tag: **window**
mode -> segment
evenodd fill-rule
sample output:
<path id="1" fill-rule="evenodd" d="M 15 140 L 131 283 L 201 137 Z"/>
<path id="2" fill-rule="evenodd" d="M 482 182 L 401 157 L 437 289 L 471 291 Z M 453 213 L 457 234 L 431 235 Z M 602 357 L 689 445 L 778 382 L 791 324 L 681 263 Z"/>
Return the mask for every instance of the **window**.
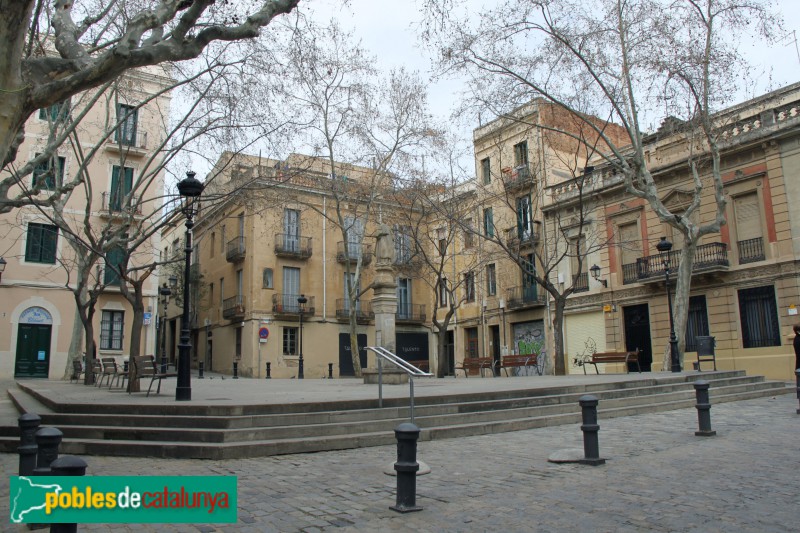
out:
<path id="1" fill-rule="evenodd" d="M 356 259 L 360 258 L 361 247 L 364 237 L 364 222 L 361 218 L 357 218 L 352 216 L 346 216 L 344 219 L 347 247 L 347 253 L 349 258 Z"/>
<path id="2" fill-rule="evenodd" d="M 282 276 L 283 274 L 282 299 L 283 312 L 299 312 L 299 305 L 297 300 L 300 293 L 300 269 L 295 267 L 283 267 Z"/>
<path id="3" fill-rule="evenodd" d="M 739 262 L 746 263 L 765 260 L 765 251 L 761 223 L 761 214 L 757 192 L 752 192 L 734 198 L 734 206 Z"/>
<path id="4" fill-rule="evenodd" d="M 104 272 L 104 285 L 115 286 L 120 285 L 121 280 L 120 271 L 125 262 L 125 251 L 120 247 L 116 247 L 106 252 L 106 266 Z"/>
<path id="5" fill-rule="evenodd" d="M 224 307 L 225 291 L 224 282 L 224 278 L 220 278 L 219 282 L 220 292 L 220 307 Z"/>
<path id="6" fill-rule="evenodd" d="M 269 268 L 264 268 L 262 277 L 263 283 L 262 288 L 267 289 L 274 289 L 274 282 L 273 269 Z"/>
<path id="7" fill-rule="evenodd" d="M 220 253 L 225 255 L 226 249 L 225 251 L 226 241 L 226 226 L 223 224 L 221 227 Z"/>
<path id="8" fill-rule="evenodd" d="M 114 165 L 112 169 L 111 191 L 110 191 L 108 207 L 109 211 L 120 211 L 124 205 L 123 201 L 126 196 L 130 194 L 133 184 L 133 168 L 127 167 L 121 167 Z"/>
<path id="9" fill-rule="evenodd" d="M 586 239 L 582 236 L 571 240 L 570 245 L 571 249 L 570 258 L 570 262 L 574 292 L 581 292 L 588 291 L 588 272 L 586 264 Z"/>
<path id="10" fill-rule="evenodd" d="M 241 297 L 243 293 L 243 270 L 240 269 L 236 271 L 236 281 L 237 289 L 236 296 L 240 296 Z"/>
<path id="11" fill-rule="evenodd" d="M 484 232 L 486 236 L 492 238 L 494 234 L 493 209 L 490 207 L 484 209 Z"/>
<path id="12" fill-rule="evenodd" d="M 300 247 L 299 243 L 300 235 L 300 213 L 298 210 L 290 209 L 284 209 L 283 232 L 283 244 L 284 250 L 291 252 L 298 252 Z"/>
<path id="13" fill-rule="evenodd" d="M 740 316 L 741 322 L 743 348 L 752 348 L 781 345 L 778 317 L 774 287 L 769 286 L 738 290 Z"/>
<path id="14" fill-rule="evenodd" d="M 689 302 L 688 316 L 686 328 L 685 343 L 685 352 L 693 352 L 697 351 L 697 336 L 709 336 L 709 331 L 708 318 L 707 314 L 706 299 L 703 294 L 698 296 L 691 296 Z"/>
<path id="15" fill-rule="evenodd" d="M 465 300 L 468 302 L 475 302 L 475 280 L 473 272 L 469 272 L 464 274 Z"/>
<path id="16" fill-rule="evenodd" d="M 437 231 L 437 248 L 440 256 L 444 256 L 447 252 L 447 248 L 446 229 L 444 228 L 438 228 Z"/>
<path id="17" fill-rule="evenodd" d="M 491 296 L 496 295 L 496 271 L 495 264 L 489 264 L 486 268 L 486 274 L 487 294 Z"/>
<path id="18" fill-rule="evenodd" d="M 514 153 L 515 167 L 526 166 L 528 165 L 528 150 L 527 141 L 524 141 L 515 145 L 514 146 Z"/>
<path id="19" fill-rule="evenodd" d="M 28 223 L 25 259 L 26 262 L 55 264 L 56 260 L 57 241 L 58 231 L 57 227 L 53 225 L 34 223 Z"/>
<path id="20" fill-rule="evenodd" d="M 411 296 L 412 294 L 411 279 L 407 278 L 398 278 L 397 283 L 397 290 L 398 318 L 405 319 L 413 318 L 412 313 Z"/>
<path id="21" fill-rule="evenodd" d="M 115 136 L 115 141 L 121 144 L 129 146 L 137 146 L 136 139 L 137 135 L 138 109 L 133 106 L 122 104 L 117 104 L 117 119 L 118 125 Z"/>
<path id="22" fill-rule="evenodd" d="M 124 311 L 103 311 L 101 322 L 100 345 L 100 350 L 122 350 L 124 318 Z"/>
<path id="23" fill-rule="evenodd" d="M 537 287 L 534 273 L 535 271 L 535 258 L 534 254 L 527 254 L 523 259 L 521 266 L 522 272 L 522 291 L 523 301 L 528 302 L 534 302 L 538 300 Z"/>
<path id="24" fill-rule="evenodd" d="M 178 257 L 180 253 L 180 240 L 178 239 L 174 239 L 172 245 L 172 254 L 173 258 Z"/>
<path id="25" fill-rule="evenodd" d="M 410 226 L 401 226 L 395 225 L 393 229 L 394 234 L 395 256 L 395 263 L 400 264 L 406 264 L 411 261 L 412 251 L 412 238 L 411 240 L 412 231 Z"/>
<path id="26" fill-rule="evenodd" d="M 63 184 L 64 170 L 66 162 L 65 157 L 59 156 L 55 156 L 36 166 L 33 171 L 33 187 L 39 187 L 44 189 L 53 190 L 59 187 Z M 53 164 L 55 160 L 55 169 Z"/>
<path id="27" fill-rule="evenodd" d="M 445 307 L 448 305 L 449 297 L 447 283 L 447 278 L 440 278 L 437 285 L 438 293 L 439 307 Z"/>
<path id="28" fill-rule="evenodd" d="M 464 221 L 465 228 L 464 233 L 464 248 L 467 249 L 474 247 L 473 228 L 473 222 L 472 218 L 469 218 Z"/>
<path id="29" fill-rule="evenodd" d="M 40 120 L 49 121 L 53 121 L 62 120 L 68 116 L 69 112 L 69 101 L 65 101 L 50 106 L 47 108 L 40 108 L 38 116 Z"/>
<path id="30" fill-rule="evenodd" d="M 466 358 L 477 358 L 479 355 L 478 344 L 478 331 L 476 327 L 465 328 L 466 344 Z"/>
<path id="31" fill-rule="evenodd" d="M 642 240 L 637 222 L 618 225 L 618 243 L 620 258 L 620 262 L 623 272 L 623 279 L 626 284 L 637 280 L 636 260 L 642 256 L 641 247 Z"/>
<path id="32" fill-rule="evenodd" d="M 483 184 L 486 185 L 490 184 L 491 180 L 491 171 L 490 158 L 486 158 L 481 161 L 481 172 Z"/>
<path id="33" fill-rule="evenodd" d="M 521 240 L 525 240 L 531 238 L 531 203 L 530 196 L 518 197 L 516 201 L 517 223 L 517 228 L 518 238 Z"/>
<path id="34" fill-rule="evenodd" d="M 213 259 L 215 252 L 216 236 L 215 232 L 211 232 L 210 243 L 210 252 L 209 256 Z"/>
<path id="35" fill-rule="evenodd" d="M 298 329 L 297 327 L 283 327 L 283 355 L 297 355 L 298 353 L 297 349 Z"/>
<path id="36" fill-rule="evenodd" d="M 214 304 L 214 284 L 213 282 L 209 284 L 209 290 L 208 295 L 209 307 L 213 306 Z"/>

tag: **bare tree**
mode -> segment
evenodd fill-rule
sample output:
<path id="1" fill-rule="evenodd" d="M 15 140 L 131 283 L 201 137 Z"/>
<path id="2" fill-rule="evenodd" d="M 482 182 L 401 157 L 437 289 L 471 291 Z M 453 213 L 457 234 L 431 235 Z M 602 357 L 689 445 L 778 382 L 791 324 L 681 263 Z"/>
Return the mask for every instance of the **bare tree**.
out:
<path id="1" fill-rule="evenodd" d="M 0 158 L 5 171 L 15 161 L 19 147 L 24 139 L 25 123 L 35 111 L 68 102 L 73 96 L 102 87 L 132 69 L 197 58 L 211 43 L 252 39 L 275 18 L 296 8 L 299 0 L 273 0 L 221 3 L 210 0 L 161 0 L 149 3 L 87 0 L 83 1 L 0 0 L 1 25 L 0 38 L 8 46 L 0 59 L 0 79 L 4 79 L 3 100 L 0 104 Z M 14 188 L 19 185 L 13 173 L 0 180 L 0 213 L 25 205 L 51 205 L 59 194 L 72 190 L 80 184 L 70 180 L 46 198 L 29 195 Z M 42 158 L 53 157 L 52 149 L 60 143 L 49 144 Z"/>
<path id="2" fill-rule="evenodd" d="M 646 200 L 657 216 L 683 236 L 675 299 L 676 332 L 683 347 L 693 260 L 701 237 L 718 232 L 724 223 L 725 200 L 719 168 L 721 144 L 719 134 L 722 119 L 713 113 L 732 98 L 746 77 L 745 64 L 736 45 L 754 33 L 769 38 L 781 24 L 760 0 L 607 0 L 591 3 L 578 3 L 567 0 L 508 0 L 474 17 L 464 16 L 452 0 L 430 0 L 425 3 L 429 22 L 424 28 L 424 37 L 438 52 L 443 68 L 471 74 L 475 107 L 492 109 L 498 114 L 538 97 L 587 119 L 585 125 L 604 141 L 596 156 L 621 176 L 629 195 Z M 676 116 L 683 127 L 677 133 L 687 147 L 686 167 L 692 183 L 692 200 L 682 213 L 671 212 L 662 200 L 665 191 L 650 171 L 644 148 L 648 140 L 646 123 Z M 603 126 L 588 117 L 600 117 L 621 125 L 626 133 L 624 144 L 603 130 Z M 704 195 L 713 197 L 715 209 L 711 220 L 695 222 Z"/>

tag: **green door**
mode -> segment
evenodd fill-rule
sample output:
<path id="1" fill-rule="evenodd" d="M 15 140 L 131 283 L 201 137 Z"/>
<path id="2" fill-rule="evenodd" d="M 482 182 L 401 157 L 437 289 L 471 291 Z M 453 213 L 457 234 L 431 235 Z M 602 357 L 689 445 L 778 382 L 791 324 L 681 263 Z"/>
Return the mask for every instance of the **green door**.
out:
<path id="1" fill-rule="evenodd" d="M 51 325 L 25 324 L 19 324 L 16 356 L 15 377 L 48 378 L 49 370 L 49 354 L 51 335 Z"/>

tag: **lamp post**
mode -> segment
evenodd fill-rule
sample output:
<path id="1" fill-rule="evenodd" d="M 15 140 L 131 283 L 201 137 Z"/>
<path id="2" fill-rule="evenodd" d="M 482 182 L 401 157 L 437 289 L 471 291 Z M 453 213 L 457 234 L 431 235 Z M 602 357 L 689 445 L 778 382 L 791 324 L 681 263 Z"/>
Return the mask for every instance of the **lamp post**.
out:
<path id="1" fill-rule="evenodd" d="M 161 373 L 166 373 L 167 369 L 166 334 L 166 322 L 167 308 L 172 291 L 177 285 L 177 276 L 169 276 L 169 285 L 165 281 L 159 289 L 159 294 L 161 297 L 161 315 L 159 323 L 160 332 L 161 368 Z"/>
<path id="2" fill-rule="evenodd" d="M 305 305 L 308 300 L 302 293 L 298 298 L 300 323 L 299 340 L 299 350 L 298 373 L 298 379 L 304 379 L 304 370 L 303 347 L 303 317 L 305 309 Z"/>
<path id="3" fill-rule="evenodd" d="M 189 324 L 190 286 L 190 268 L 192 248 L 192 229 L 194 225 L 193 217 L 197 214 L 199 197 L 203 189 L 203 184 L 196 179 L 194 171 L 187 171 L 185 179 L 181 180 L 177 185 L 179 193 L 182 198 L 181 210 L 186 218 L 184 279 L 183 280 L 183 303 L 180 341 L 178 345 L 179 353 L 176 392 L 176 401 L 191 401 L 190 351 L 191 353 L 191 344 Z"/>
<path id="4" fill-rule="evenodd" d="M 681 372 L 680 362 L 679 358 L 677 338 L 675 334 L 673 310 L 670 287 L 670 264 L 669 253 L 672 248 L 672 243 L 665 238 L 667 237 L 661 237 L 660 242 L 656 245 L 656 249 L 663 254 L 663 262 L 665 269 L 665 279 L 668 307 L 670 326 L 670 335 L 669 339 L 670 349 L 671 372 Z"/>
<path id="5" fill-rule="evenodd" d="M 602 284 L 604 288 L 608 288 L 608 282 L 604 279 L 599 279 L 601 269 L 602 268 L 595 264 L 589 269 L 593 279 L 594 279 Z"/>

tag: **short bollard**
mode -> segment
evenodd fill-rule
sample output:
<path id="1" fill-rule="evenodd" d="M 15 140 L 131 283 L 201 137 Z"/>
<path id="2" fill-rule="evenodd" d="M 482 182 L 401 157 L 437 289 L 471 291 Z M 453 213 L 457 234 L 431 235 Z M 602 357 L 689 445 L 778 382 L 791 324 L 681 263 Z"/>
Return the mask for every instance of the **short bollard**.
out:
<path id="1" fill-rule="evenodd" d="M 233 379 L 238 379 L 238 362 L 234 361 L 233 364 Z"/>
<path id="2" fill-rule="evenodd" d="M 328 363 L 328 379 L 333 379 L 333 363 Z"/>
<path id="3" fill-rule="evenodd" d="M 46 476 L 51 474 L 50 464 L 58 458 L 58 449 L 63 437 L 62 432 L 56 428 L 50 427 L 44 427 L 35 432 L 35 439 L 38 447 L 37 454 L 37 462 L 33 474 Z"/>
<path id="4" fill-rule="evenodd" d="M 51 475 L 56 476 L 84 476 L 87 468 L 87 463 L 81 458 L 73 456 L 63 456 L 50 463 Z M 78 532 L 77 523 L 55 523 L 50 526 L 50 533 L 74 533 Z"/>
<path id="5" fill-rule="evenodd" d="M 204 379 L 204 362 L 200 361 L 202 362 L 198 362 L 198 379 Z"/>
<path id="6" fill-rule="evenodd" d="M 595 466 L 604 464 L 606 460 L 599 457 L 599 442 L 598 435 L 599 429 L 597 413 L 598 398 L 592 395 L 585 395 L 578 400 L 582 410 L 582 422 L 581 429 L 583 433 L 584 447 L 584 459 L 580 460 L 579 463 Z"/>
<path id="7" fill-rule="evenodd" d="M 796 369 L 795 374 L 796 372 L 796 378 L 797 394 L 798 402 L 800 402 L 800 369 Z M 796 412 L 798 413 L 796 414 L 800 414 L 800 408 L 798 408 Z"/>
<path id="8" fill-rule="evenodd" d="M 698 413 L 698 418 L 699 430 L 695 432 L 695 436 L 712 436 L 716 435 L 716 431 L 711 430 L 710 411 L 711 406 L 709 396 L 709 382 L 702 380 L 694 381 L 694 386 L 696 393 L 696 406 Z"/>
<path id="9" fill-rule="evenodd" d="M 19 468 L 18 475 L 23 476 L 31 476 L 36 466 L 38 448 L 36 441 L 35 434 L 41 423 L 41 417 L 33 413 L 27 413 L 22 415 L 18 419 L 18 424 L 20 431 L 20 444 L 18 448 L 19 460 Z"/>
<path id="10" fill-rule="evenodd" d="M 271 362 L 266 362 L 266 378 L 264 379 L 271 379 Z"/>
<path id="11" fill-rule="evenodd" d="M 403 423 L 396 427 L 395 432 L 397 443 L 397 462 L 393 465 L 397 475 L 397 484 L 396 505 L 389 508 L 401 513 L 421 511 L 422 507 L 416 505 L 416 477 L 419 466 L 416 460 L 417 444 L 420 432 L 419 428 L 415 425 L 410 423 Z"/>

